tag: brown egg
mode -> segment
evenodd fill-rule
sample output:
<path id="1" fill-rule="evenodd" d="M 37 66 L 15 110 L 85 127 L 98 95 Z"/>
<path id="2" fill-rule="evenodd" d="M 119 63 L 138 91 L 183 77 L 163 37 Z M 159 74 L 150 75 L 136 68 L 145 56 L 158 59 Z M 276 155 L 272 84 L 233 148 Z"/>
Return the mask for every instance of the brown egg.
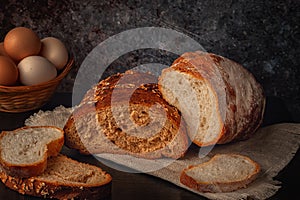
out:
<path id="1" fill-rule="evenodd" d="M 7 56 L 9 55 L 5 52 L 4 48 L 4 44 L 2 41 L 0 44 L 0 55 Z"/>
<path id="2" fill-rule="evenodd" d="M 14 62 L 9 58 L 5 56 L 0 56 L 0 85 L 9 86 L 13 85 L 17 82 L 18 78 L 18 70 Z"/>
<path id="3" fill-rule="evenodd" d="M 38 55 L 40 51 L 41 47 L 41 42 L 37 34 L 30 29 L 23 27 L 17 27 L 8 32 L 4 39 L 4 48 L 6 52 L 11 58 L 17 62 L 18 62 L 22 59 L 28 56 L 34 55 Z"/>
<path id="4" fill-rule="evenodd" d="M 0 44 L 0 56 L 3 55 L 1 56 L 5 56 L 12 60 L 17 66 L 18 62 L 13 60 L 6 52 L 4 48 L 4 44 L 2 41 Z"/>

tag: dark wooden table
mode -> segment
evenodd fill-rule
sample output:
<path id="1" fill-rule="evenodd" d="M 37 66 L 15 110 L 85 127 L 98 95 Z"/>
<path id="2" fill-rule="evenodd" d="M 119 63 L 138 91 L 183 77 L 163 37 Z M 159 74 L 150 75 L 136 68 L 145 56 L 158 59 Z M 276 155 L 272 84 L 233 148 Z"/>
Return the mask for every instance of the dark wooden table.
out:
<path id="1" fill-rule="evenodd" d="M 202 197 L 180 188 L 166 181 L 144 174 L 136 174 L 121 172 L 103 165 L 91 156 L 83 156 L 74 151 L 70 151 L 64 148 L 64 151 L 71 157 L 80 161 L 87 162 L 101 167 L 112 175 L 113 179 L 111 199 L 116 200 L 123 199 L 140 200 L 153 199 L 176 200 L 186 199 L 189 200 L 206 199 Z M 295 156 L 285 169 L 283 169 L 275 179 L 282 181 L 282 187 L 275 196 L 271 197 L 270 200 L 281 199 L 294 199 L 295 196 L 298 195 L 300 175 L 299 168 L 300 170 L 300 153 L 299 149 Z M 293 122 L 282 101 L 273 97 L 268 97 L 265 116 L 263 126 L 269 125 L 282 122 Z M 0 113 L 0 130 L 11 130 L 23 126 L 24 120 L 37 111 L 38 110 L 14 114 L 12 113 Z M 50 101 L 50 102 L 40 109 L 46 110 L 50 110 L 59 105 L 71 106 L 72 99 L 71 94 L 61 93 L 56 93 Z M 32 197 L 19 195 L 18 193 L 8 189 L 0 182 L 0 200 L 11 200 L 20 199 L 24 200 L 31 199 L 39 199 Z"/>

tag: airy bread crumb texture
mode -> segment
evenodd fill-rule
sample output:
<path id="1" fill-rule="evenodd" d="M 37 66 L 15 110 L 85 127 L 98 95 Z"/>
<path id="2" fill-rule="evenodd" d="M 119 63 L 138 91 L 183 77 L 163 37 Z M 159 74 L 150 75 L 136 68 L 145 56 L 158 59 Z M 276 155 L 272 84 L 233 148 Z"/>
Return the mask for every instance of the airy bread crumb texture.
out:
<path id="1" fill-rule="evenodd" d="M 207 162 L 195 166 L 191 166 L 183 170 L 180 177 L 180 182 L 185 185 L 191 188 L 200 192 L 211 192 L 215 193 L 220 192 L 229 192 L 234 191 L 238 189 L 247 187 L 252 181 L 256 179 L 260 171 L 260 165 L 248 157 L 242 155 L 236 154 L 217 154 Z"/>
<path id="2" fill-rule="evenodd" d="M 29 128 L 16 131 L 9 132 L 9 134 L 5 134 L 2 138 L 0 142 L 1 150 L 1 156 L 3 160 L 12 164 L 26 164 L 33 163 L 37 161 L 42 160 L 47 149 L 47 144 L 54 140 L 61 138 L 62 134 L 60 130 L 52 128 L 44 128 Z"/>
<path id="3" fill-rule="evenodd" d="M 247 178 L 249 175 L 254 173 L 256 169 L 255 165 L 254 165 L 248 160 L 241 156 L 236 156 L 218 155 L 210 162 L 205 165 L 193 168 L 185 172 L 187 175 L 192 177 L 198 182 L 225 182 L 238 181 Z"/>
<path id="4" fill-rule="evenodd" d="M 106 173 L 99 168 L 88 164 L 78 162 L 66 157 L 67 156 L 59 155 L 48 160 L 48 164 L 46 169 L 44 173 L 36 178 L 40 179 L 40 180 L 57 182 L 59 184 L 66 184 L 64 185 L 73 184 L 83 184 L 96 185 L 100 183 L 106 181 L 107 177 Z"/>
<path id="5" fill-rule="evenodd" d="M 164 76 L 160 83 L 165 99 L 172 105 L 178 108 L 181 112 L 184 118 L 187 123 L 188 132 L 192 140 L 201 141 L 204 143 L 209 142 L 216 139 L 221 131 L 221 123 L 219 120 L 217 109 L 217 99 L 214 93 L 205 80 L 201 79 L 196 79 L 190 75 L 186 73 L 182 73 L 169 68 L 169 71 L 165 71 Z"/>

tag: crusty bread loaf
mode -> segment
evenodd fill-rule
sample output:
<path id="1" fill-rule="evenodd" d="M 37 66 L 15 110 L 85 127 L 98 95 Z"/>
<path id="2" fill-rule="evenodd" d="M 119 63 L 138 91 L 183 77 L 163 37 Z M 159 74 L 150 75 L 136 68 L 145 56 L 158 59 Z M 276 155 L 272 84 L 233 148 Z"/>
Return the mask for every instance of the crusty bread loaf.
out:
<path id="1" fill-rule="evenodd" d="M 46 170 L 40 175 L 27 178 L 22 178 L 10 176 L 0 170 L 0 178 L 5 185 L 13 190 L 17 191 L 21 194 L 31 195 L 39 197 L 61 199 L 100 199 L 108 197 L 111 191 L 111 181 L 112 179 L 110 175 L 103 171 L 98 167 L 76 161 L 66 157 L 66 156 L 60 154 L 57 156 L 49 158 Z"/>
<path id="2" fill-rule="evenodd" d="M 262 121 L 265 103 L 265 99 L 262 88 L 250 72 L 237 63 L 223 57 L 209 53 L 199 51 L 185 53 L 174 62 L 172 66 L 163 70 L 158 82 L 160 91 L 165 99 L 180 110 L 187 125 L 188 133 L 192 141 L 199 146 L 204 146 L 227 143 L 234 140 L 239 140 L 247 138 L 256 131 Z"/>
<path id="3" fill-rule="evenodd" d="M 185 125 L 178 110 L 174 107 L 169 105 L 162 97 L 157 87 L 157 77 L 148 74 L 129 71 L 124 74 L 116 74 L 100 82 L 94 87 L 88 91 L 79 106 L 74 111 L 68 120 L 64 128 L 66 146 L 78 150 L 83 153 L 90 153 L 94 154 L 105 153 L 114 153 L 132 155 L 136 157 L 151 158 L 169 157 L 176 158 L 183 156 L 188 147 L 188 137 L 185 129 Z"/>
<path id="4" fill-rule="evenodd" d="M 35 127 L 25 127 L 17 129 L 13 131 L 5 131 L 1 133 L 0 138 L 0 165 L 7 174 L 11 176 L 27 177 L 34 176 L 41 174 L 46 168 L 47 164 L 47 158 L 51 156 L 56 156 L 60 151 L 63 145 L 64 141 L 64 134 L 62 130 L 58 128 L 49 126 L 37 126 Z"/>
<path id="5" fill-rule="evenodd" d="M 256 179 L 260 171 L 260 167 L 258 163 L 255 162 L 248 157 L 236 154 L 217 154 L 209 161 L 195 166 L 191 166 L 183 171 L 180 177 L 181 183 L 191 188 L 201 192 L 230 192 L 241 188 L 245 188 L 251 182 Z"/>

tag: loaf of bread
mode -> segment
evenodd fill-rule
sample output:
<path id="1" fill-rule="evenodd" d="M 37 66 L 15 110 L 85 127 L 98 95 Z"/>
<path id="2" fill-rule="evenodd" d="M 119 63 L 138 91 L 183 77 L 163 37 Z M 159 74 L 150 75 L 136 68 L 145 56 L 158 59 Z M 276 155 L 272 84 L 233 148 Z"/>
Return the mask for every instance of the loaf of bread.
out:
<path id="1" fill-rule="evenodd" d="M 94 87 L 87 92 L 79 106 L 74 111 L 68 120 L 64 128 L 65 136 L 65 145 L 71 148 L 76 149 L 83 153 L 99 154 L 100 153 L 114 153 L 130 155 L 150 159 L 164 157 L 178 158 L 183 156 L 188 147 L 188 137 L 186 132 L 185 125 L 178 110 L 174 107 L 169 105 L 162 97 L 157 86 L 157 77 L 149 74 L 129 71 L 124 74 L 116 74 L 100 82 Z"/>
<path id="2" fill-rule="evenodd" d="M 245 188 L 251 182 L 256 179 L 260 171 L 260 167 L 258 163 L 255 162 L 248 157 L 242 155 L 234 154 L 217 154 L 207 162 L 194 166 L 184 169 L 180 177 L 181 183 L 191 188 L 201 192 L 211 192 L 215 193 L 220 192 L 230 192 L 241 188 Z"/>
<path id="3" fill-rule="evenodd" d="M 60 154 L 57 156 L 49 158 L 46 170 L 40 175 L 27 178 L 22 178 L 8 175 L 0 169 L 0 179 L 7 187 L 22 194 L 46 198 L 65 199 L 101 199 L 106 198 L 110 195 L 111 189 L 111 181 L 112 179 L 110 175 L 103 171 L 98 167 L 73 160 L 63 155 Z"/>
<path id="4" fill-rule="evenodd" d="M 0 138 L 0 165 L 5 173 L 11 176 L 27 177 L 39 175 L 46 169 L 47 165 L 47 158 L 51 156 L 56 156 L 60 151 L 64 143 L 64 134 L 62 130 L 58 128 L 49 126 L 37 126 L 35 127 L 25 127 L 17 129 L 13 131 L 5 131 L 1 133 Z"/>
<path id="5" fill-rule="evenodd" d="M 252 74 L 243 67 L 235 62 L 221 56 L 204 52 L 198 51 L 185 53 L 173 62 L 172 66 L 163 70 L 158 82 L 160 91 L 166 101 L 178 108 L 181 112 L 186 123 L 189 135 L 192 141 L 199 146 L 204 146 L 227 143 L 232 141 L 245 139 L 252 135 L 261 124 L 263 116 L 265 104 L 265 99 L 261 85 L 257 82 Z"/>

